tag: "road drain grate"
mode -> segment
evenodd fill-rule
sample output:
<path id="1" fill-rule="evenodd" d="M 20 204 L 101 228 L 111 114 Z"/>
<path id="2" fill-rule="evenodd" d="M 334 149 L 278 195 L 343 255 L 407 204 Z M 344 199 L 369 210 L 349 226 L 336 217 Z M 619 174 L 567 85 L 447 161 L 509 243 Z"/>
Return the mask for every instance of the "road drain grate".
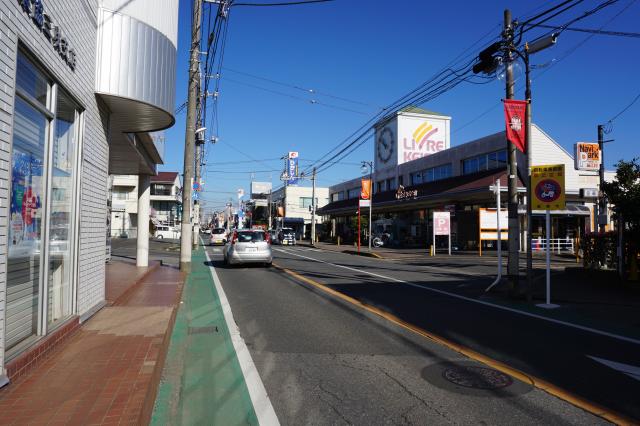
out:
<path id="1" fill-rule="evenodd" d="M 218 327 L 216 326 L 206 326 L 202 327 L 188 327 L 188 333 L 189 335 L 200 334 L 208 334 L 216 332 L 218 332 Z"/>
<path id="2" fill-rule="evenodd" d="M 453 367 L 445 369 L 442 374 L 445 379 L 454 384 L 469 388 L 491 390 L 504 388 L 510 386 L 513 382 L 511 377 L 496 370 L 488 368 L 471 366 L 465 366 L 463 367 Z"/>

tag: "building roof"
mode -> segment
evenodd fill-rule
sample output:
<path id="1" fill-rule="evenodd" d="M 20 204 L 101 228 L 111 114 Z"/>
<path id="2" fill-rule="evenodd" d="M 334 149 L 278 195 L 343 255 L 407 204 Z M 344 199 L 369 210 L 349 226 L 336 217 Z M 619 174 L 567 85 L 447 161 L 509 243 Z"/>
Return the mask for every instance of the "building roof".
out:
<path id="1" fill-rule="evenodd" d="M 155 176 L 151 176 L 151 180 L 150 178 L 151 183 L 173 183 L 176 179 L 178 175 L 178 172 L 157 172 L 159 173 Z"/>
<path id="2" fill-rule="evenodd" d="M 446 117 L 446 115 L 441 113 L 428 110 L 415 106 L 410 105 L 403 108 L 398 111 L 399 112 L 403 112 L 420 114 L 424 114 L 442 116 Z"/>

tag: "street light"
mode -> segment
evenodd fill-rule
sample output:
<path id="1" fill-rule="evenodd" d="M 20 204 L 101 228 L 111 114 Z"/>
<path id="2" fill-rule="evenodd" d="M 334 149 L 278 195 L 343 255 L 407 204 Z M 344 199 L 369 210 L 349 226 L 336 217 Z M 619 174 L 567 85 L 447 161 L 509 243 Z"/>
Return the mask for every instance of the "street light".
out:
<path id="1" fill-rule="evenodd" d="M 373 182 L 373 162 L 369 161 L 362 161 L 361 170 L 362 174 L 369 172 L 369 186 L 370 184 L 369 191 L 369 213 L 368 236 L 368 246 L 369 252 L 371 252 L 372 240 L 372 214 Z"/>

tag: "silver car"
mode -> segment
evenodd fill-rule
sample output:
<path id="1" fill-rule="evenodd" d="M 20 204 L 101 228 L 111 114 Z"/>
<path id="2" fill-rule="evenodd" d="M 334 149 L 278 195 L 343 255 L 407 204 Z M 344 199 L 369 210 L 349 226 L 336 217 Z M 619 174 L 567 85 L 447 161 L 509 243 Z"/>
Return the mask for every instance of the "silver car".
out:
<path id="1" fill-rule="evenodd" d="M 270 267 L 272 263 L 272 257 L 271 242 L 269 234 L 261 230 L 237 230 L 232 234 L 231 238 L 226 244 L 223 251 L 225 265 L 232 265 L 250 263 L 260 263 Z"/>

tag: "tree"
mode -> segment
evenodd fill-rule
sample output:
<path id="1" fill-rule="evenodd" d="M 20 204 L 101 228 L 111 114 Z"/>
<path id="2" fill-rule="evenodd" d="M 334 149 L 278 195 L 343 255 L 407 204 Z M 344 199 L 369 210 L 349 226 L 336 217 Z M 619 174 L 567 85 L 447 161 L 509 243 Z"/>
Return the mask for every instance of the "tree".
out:
<path id="1" fill-rule="evenodd" d="M 632 275 L 636 274 L 637 267 L 636 260 L 638 252 L 640 237 L 640 158 L 635 158 L 630 161 L 626 161 L 620 160 L 616 165 L 616 176 L 614 182 L 605 182 L 602 189 L 606 197 L 613 206 L 614 218 L 621 221 L 623 229 L 628 235 L 627 239 L 629 250 L 628 254 L 631 268 Z"/>

